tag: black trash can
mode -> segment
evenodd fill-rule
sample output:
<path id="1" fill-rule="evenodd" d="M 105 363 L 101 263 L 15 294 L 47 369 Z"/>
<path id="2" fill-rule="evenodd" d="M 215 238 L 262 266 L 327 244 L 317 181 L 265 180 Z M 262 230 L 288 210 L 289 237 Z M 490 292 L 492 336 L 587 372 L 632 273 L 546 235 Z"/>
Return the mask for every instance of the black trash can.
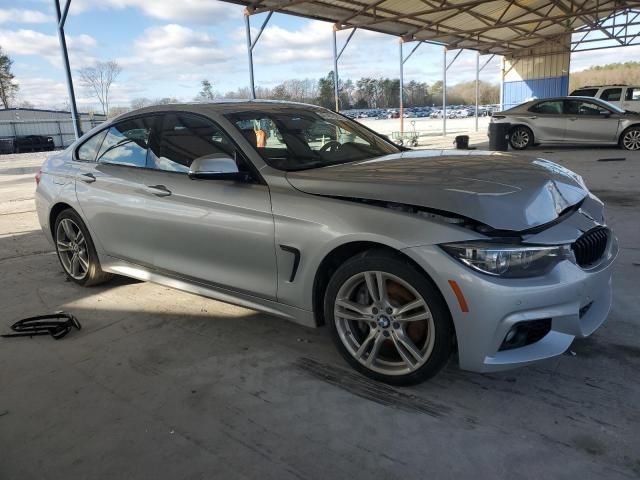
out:
<path id="1" fill-rule="evenodd" d="M 510 127 L 510 123 L 497 123 L 491 122 L 489 125 L 489 149 L 495 151 L 507 151 L 509 147 L 509 142 L 508 140 Z"/>
<path id="2" fill-rule="evenodd" d="M 460 135 L 455 137 L 455 141 L 456 149 L 461 149 L 465 150 L 469 149 L 469 136 L 467 135 Z"/>

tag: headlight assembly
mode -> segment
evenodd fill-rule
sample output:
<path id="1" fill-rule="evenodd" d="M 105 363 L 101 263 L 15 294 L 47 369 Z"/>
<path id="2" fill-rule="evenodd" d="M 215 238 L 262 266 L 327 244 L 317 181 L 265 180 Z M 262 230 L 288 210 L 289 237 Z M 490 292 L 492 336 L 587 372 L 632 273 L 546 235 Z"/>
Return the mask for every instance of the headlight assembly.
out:
<path id="1" fill-rule="evenodd" d="M 571 259 L 573 254 L 569 245 L 553 246 L 526 246 L 502 244 L 487 242 L 465 242 L 461 243 L 452 243 L 440 245 L 447 253 L 464 264 L 477 271 L 490 275 L 511 278 L 520 278 L 540 276 L 545 274 L 561 261 L 565 259 Z"/>

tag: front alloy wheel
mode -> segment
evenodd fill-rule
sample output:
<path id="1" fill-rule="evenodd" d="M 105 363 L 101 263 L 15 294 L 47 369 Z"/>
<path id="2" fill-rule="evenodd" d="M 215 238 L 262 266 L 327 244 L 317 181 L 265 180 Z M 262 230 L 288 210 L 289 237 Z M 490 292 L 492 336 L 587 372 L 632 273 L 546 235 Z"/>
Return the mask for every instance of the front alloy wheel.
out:
<path id="1" fill-rule="evenodd" d="M 379 271 L 367 271 L 352 276 L 340 289 L 335 303 L 334 316 L 338 333 L 349 353 L 359 362 L 367 368 L 385 375 L 395 375 L 411 373 L 423 365 L 428 359 L 433 349 L 434 339 L 434 327 L 432 315 L 424 299 L 413 287 L 400 278 L 388 273 Z"/>
<path id="2" fill-rule="evenodd" d="M 633 151 L 640 150 L 640 128 L 634 127 L 627 130 L 623 135 L 621 141 L 622 146 L 624 149 Z"/>
<path id="3" fill-rule="evenodd" d="M 435 286 L 426 276 L 398 255 L 385 251 L 370 251 L 349 260 L 336 271 L 328 286 L 325 301 L 325 317 L 330 324 L 338 349 L 352 366 L 369 377 L 394 384 L 413 384 L 429 378 L 439 371 L 448 359 L 452 346 L 452 324 L 448 310 Z"/>

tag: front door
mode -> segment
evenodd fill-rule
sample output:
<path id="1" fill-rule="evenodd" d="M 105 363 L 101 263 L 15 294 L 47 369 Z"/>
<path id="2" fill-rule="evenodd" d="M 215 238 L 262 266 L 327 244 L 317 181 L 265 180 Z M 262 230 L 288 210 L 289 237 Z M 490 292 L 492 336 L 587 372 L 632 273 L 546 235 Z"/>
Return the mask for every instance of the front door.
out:
<path id="1" fill-rule="evenodd" d="M 565 141 L 572 143 L 607 143 L 616 142 L 619 122 L 619 116 L 614 112 L 600 105 L 590 101 L 582 100 L 565 100 L 565 114 L 567 117 L 567 126 L 565 132 Z"/>
<path id="2" fill-rule="evenodd" d="M 193 114 L 172 113 L 164 115 L 159 134 L 159 142 L 150 148 L 148 166 L 144 173 L 144 184 L 151 194 L 147 196 L 145 228 L 154 268 L 188 279 L 257 295 L 266 298 L 276 298 L 276 270 L 274 226 L 269 189 L 254 176 L 254 180 L 243 182 L 229 180 L 191 179 L 187 174 L 190 164 L 197 158 L 214 154 L 224 154 L 237 159 L 240 169 L 247 169 L 246 159 L 225 133 L 209 119 Z"/>

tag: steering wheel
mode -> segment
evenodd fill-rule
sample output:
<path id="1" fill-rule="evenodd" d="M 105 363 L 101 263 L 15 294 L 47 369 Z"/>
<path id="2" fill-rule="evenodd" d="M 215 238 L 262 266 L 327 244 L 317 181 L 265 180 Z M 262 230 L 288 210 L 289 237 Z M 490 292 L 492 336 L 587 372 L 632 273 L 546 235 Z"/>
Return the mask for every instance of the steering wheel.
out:
<path id="1" fill-rule="evenodd" d="M 337 152 L 342 146 L 343 145 L 339 142 L 334 140 L 330 140 L 322 146 L 319 150 L 320 153 L 329 152 Z"/>

